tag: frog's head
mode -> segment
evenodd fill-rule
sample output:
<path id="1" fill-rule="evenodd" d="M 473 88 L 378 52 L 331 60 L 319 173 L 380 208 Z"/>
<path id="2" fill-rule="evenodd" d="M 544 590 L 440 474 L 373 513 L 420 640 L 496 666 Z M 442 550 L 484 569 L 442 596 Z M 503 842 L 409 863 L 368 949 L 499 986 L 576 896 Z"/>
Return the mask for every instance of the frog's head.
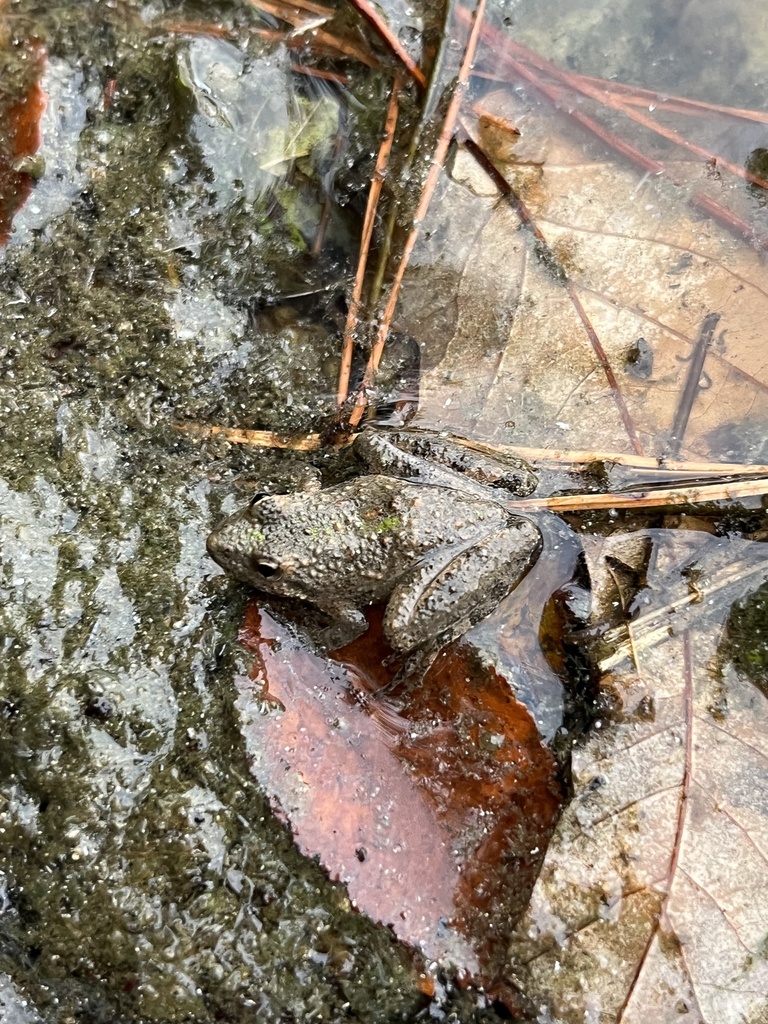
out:
<path id="1" fill-rule="evenodd" d="M 292 594 L 291 578 L 294 561 L 295 544 L 292 539 L 291 512 L 292 495 L 273 495 L 257 494 L 248 506 L 223 521 L 209 534 L 206 544 L 208 553 L 225 572 L 265 592 L 287 595 Z"/>

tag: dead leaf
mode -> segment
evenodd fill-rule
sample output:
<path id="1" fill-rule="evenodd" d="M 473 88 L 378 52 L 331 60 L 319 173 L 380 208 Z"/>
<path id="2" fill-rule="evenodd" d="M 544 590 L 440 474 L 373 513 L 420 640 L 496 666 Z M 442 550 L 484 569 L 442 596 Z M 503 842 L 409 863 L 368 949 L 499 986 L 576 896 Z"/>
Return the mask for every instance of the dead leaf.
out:
<path id="1" fill-rule="evenodd" d="M 525 906 L 562 800 L 555 757 L 543 744 L 527 708 L 514 699 L 504 679 L 491 668 L 480 669 L 476 658 L 454 648 L 440 658 L 421 686 L 402 699 L 403 707 L 375 691 L 391 679 L 393 670 L 384 670 L 380 628 L 374 627 L 331 662 L 309 653 L 267 614 L 251 604 L 242 638 L 256 655 L 253 680 L 241 679 L 238 706 L 252 770 L 307 856 L 318 856 L 332 876 L 345 882 L 354 905 L 434 960 L 447 961 L 462 973 L 490 977 L 510 926 Z"/>
<path id="2" fill-rule="evenodd" d="M 675 160 L 667 177 L 643 176 L 597 150 L 593 139 L 545 107 L 515 103 L 511 94 L 496 94 L 494 112 L 522 128 L 521 144 L 547 154 L 545 163 L 505 164 L 501 168 L 525 203 L 547 247 L 544 251 L 468 152 L 459 152 L 439 203 L 432 204 L 404 286 L 400 321 L 421 342 L 424 370 L 418 424 L 495 441 L 553 448 L 592 448 L 674 455 L 673 427 L 687 401 L 689 405 L 680 451 L 685 457 L 756 460 L 768 432 L 768 364 L 762 326 L 768 317 L 763 258 L 754 248 L 687 204 L 694 190 L 712 200 L 730 204 L 743 219 L 754 209 L 743 187 L 702 176 L 702 162 Z M 699 369 L 690 370 L 703 323 L 712 313 L 720 316 Z M 550 133 L 546 146 L 540 140 L 544 128 Z"/>
<path id="3" fill-rule="evenodd" d="M 768 698 L 732 663 L 724 662 L 719 650 L 730 602 L 764 584 L 768 577 L 765 545 L 688 531 L 650 531 L 644 538 L 651 546 L 647 585 L 635 600 L 635 621 L 656 615 L 664 634 L 652 645 L 635 644 L 636 665 L 626 659 L 602 684 L 622 708 L 615 720 L 604 720 L 573 757 L 575 794 L 558 827 L 530 904 L 509 951 L 522 990 L 555 1022 L 581 1022 L 599 1009 L 600 1021 L 625 1023 L 687 1020 L 715 1024 L 763 1020 L 768 1009 L 768 855 Z M 686 603 L 692 587 L 702 599 Z M 735 562 L 742 571 L 728 573 Z"/>

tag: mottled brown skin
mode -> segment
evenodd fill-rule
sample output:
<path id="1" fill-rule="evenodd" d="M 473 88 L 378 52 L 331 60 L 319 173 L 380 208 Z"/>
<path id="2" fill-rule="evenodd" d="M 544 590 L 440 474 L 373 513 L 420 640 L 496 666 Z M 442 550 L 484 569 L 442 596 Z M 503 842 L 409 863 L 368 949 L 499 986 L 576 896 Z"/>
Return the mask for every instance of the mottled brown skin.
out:
<path id="1" fill-rule="evenodd" d="M 340 624 L 345 641 L 366 628 L 360 608 L 389 599 L 383 627 L 394 648 L 403 653 L 448 641 L 488 614 L 519 581 L 538 555 L 541 541 L 536 525 L 505 510 L 501 502 L 511 494 L 473 483 L 442 465 L 436 469 L 437 483 L 429 483 L 434 471 L 426 460 L 407 453 L 405 471 L 424 483 L 375 473 L 327 489 L 261 497 L 219 525 L 208 537 L 208 553 L 229 573 L 264 592 L 308 601 Z M 362 455 L 379 468 L 391 444 L 385 435 L 367 435 Z M 398 448 L 396 471 L 402 472 L 402 454 Z"/>

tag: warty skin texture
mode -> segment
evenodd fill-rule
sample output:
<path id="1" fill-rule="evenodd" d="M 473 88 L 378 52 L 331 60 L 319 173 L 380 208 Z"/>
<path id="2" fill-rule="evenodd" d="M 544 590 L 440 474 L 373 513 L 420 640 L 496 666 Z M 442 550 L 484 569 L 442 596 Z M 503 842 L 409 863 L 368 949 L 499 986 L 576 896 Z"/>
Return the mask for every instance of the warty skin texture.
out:
<path id="1" fill-rule="evenodd" d="M 208 536 L 208 552 L 227 572 L 263 592 L 306 600 L 337 621 L 348 623 L 351 636 L 365 628 L 360 608 L 389 598 L 383 628 L 395 649 L 404 652 L 455 636 L 486 615 L 513 588 L 537 556 L 541 537 L 533 522 L 512 515 L 497 501 L 449 487 L 416 483 L 374 473 L 324 490 L 261 497 L 223 522 Z"/>

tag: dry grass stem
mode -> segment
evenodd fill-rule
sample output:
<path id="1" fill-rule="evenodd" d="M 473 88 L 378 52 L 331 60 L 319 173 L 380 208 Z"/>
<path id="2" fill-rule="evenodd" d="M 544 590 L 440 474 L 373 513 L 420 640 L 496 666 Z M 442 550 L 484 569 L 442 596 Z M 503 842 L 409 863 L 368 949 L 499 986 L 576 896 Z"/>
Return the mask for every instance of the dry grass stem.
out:
<path id="1" fill-rule="evenodd" d="M 213 437 L 220 438 L 230 443 L 246 445 L 251 447 L 305 451 L 309 452 L 319 450 L 321 446 L 320 434 L 312 434 L 291 438 L 269 431 L 239 429 L 185 422 L 175 424 L 175 428 L 180 432 L 192 437 L 203 439 Z"/>
<path id="2" fill-rule="evenodd" d="M 684 609 L 696 605 L 701 605 L 703 615 L 711 604 L 711 599 L 721 591 L 735 584 L 749 580 L 756 575 L 766 573 L 766 563 L 746 566 L 741 562 L 722 571 L 711 584 L 689 589 L 688 593 L 634 620 L 606 632 L 603 639 L 608 645 L 617 644 L 616 649 L 598 663 L 601 672 L 606 672 L 629 660 L 639 669 L 639 657 L 642 653 L 671 638 L 669 616 L 677 614 Z"/>
<path id="3" fill-rule="evenodd" d="M 768 493 L 768 476 L 743 481 L 721 482 L 694 485 L 684 484 L 678 487 L 648 488 L 636 491 L 555 496 L 541 499 L 532 498 L 516 500 L 507 503 L 508 507 L 518 510 L 548 509 L 557 512 L 581 512 L 595 510 L 634 509 L 688 505 L 721 501 L 745 497 L 759 497 Z"/>

